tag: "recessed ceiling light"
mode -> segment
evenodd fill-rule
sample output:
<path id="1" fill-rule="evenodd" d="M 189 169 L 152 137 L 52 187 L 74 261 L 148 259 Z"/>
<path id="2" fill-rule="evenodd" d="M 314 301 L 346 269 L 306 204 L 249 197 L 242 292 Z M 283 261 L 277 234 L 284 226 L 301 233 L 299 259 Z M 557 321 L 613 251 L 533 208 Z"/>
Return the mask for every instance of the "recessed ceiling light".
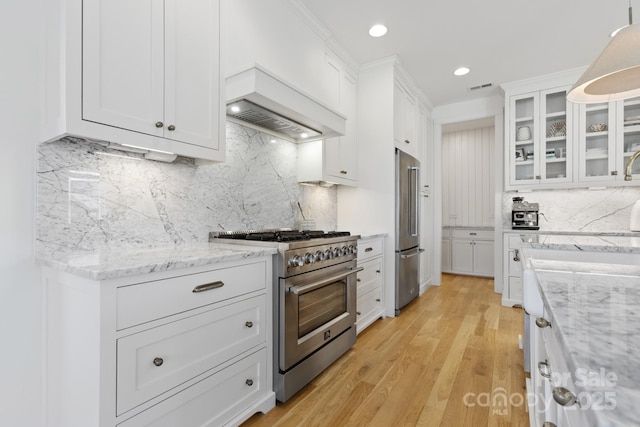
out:
<path id="1" fill-rule="evenodd" d="M 463 76 L 469 73 L 470 71 L 471 70 L 467 67 L 460 67 L 454 71 L 454 75 L 459 76 Z"/>
<path id="2" fill-rule="evenodd" d="M 236 113 L 240 112 L 240 107 L 236 105 L 235 105 L 231 107 L 231 111 L 234 113 Z"/>
<path id="3" fill-rule="evenodd" d="M 308 138 L 309 134 L 308 136 L 308 133 L 304 132 L 300 134 L 300 137 L 304 139 L 307 138 Z"/>
<path id="4" fill-rule="evenodd" d="M 373 37 L 380 37 L 384 36 L 387 32 L 387 27 L 381 24 L 377 24 L 372 26 L 369 30 L 369 35 Z"/>

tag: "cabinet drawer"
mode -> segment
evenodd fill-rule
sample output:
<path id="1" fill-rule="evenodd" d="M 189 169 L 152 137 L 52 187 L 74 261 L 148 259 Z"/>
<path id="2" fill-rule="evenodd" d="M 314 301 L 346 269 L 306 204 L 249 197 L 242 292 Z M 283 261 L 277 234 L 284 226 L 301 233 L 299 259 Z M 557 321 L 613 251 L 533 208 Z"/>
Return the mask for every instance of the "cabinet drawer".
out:
<path id="1" fill-rule="evenodd" d="M 357 273 L 357 291 L 358 295 L 365 293 L 375 287 L 381 286 L 382 282 L 382 258 L 378 258 L 363 262 L 357 264 L 365 269 Z"/>
<path id="2" fill-rule="evenodd" d="M 357 317 L 356 321 L 359 321 L 361 319 L 365 319 L 381 310 L 381 287 L 373 290 L 362 295 L 358 295 L 357 306 Z"/>
<path id="3" fill-rule="evenodd" d="M 171 427 L 220 426 L 231 420 L 235 415 L 259 400 L 270 391 L 266 389 L 268 367 L 267 362 L 267 350 L 263 349 L 210 376 L 166 400 L 135 416 L 119 424 L 122 427 L 146 426 L 159 427 Z"/>
<path id="4" fill-rule="evenodd" d="M 477 240 L 494 240 L 494 230 L 486 230 L 464 229 L 452 229 L 451 234 L 452 238 L 457 238 Z"/>
<path id="5" fill-rule="evenodd" d="M 362 261 L 378 256 L 382 256 L 383 250 L 383 239 L 379 239 L 363 240 L 358 240 L 358 253 L 357 257 L 358 261 Z"/>
<path id="6" fill-rule="evenodd" d="M 266 297 L 261 295 L 197 315 L 122 338 L 117 341 L 117 411 L 119 415 L 152 398 L 216 366 L 237 355 L 266 341 Z"/>
<path id="7" fill-rule="evenodd" d="M 248 264 L 162 280 L 149 282 L 123 287 L 117 289 L 117 330 L 122 329 L 210 304 L 266 288 L 267 278 L 267 267 L 265 261 Z M 216 282 L 224 283 L 224 286 L 201 292 L 193 292 L 195 287 Z"/>

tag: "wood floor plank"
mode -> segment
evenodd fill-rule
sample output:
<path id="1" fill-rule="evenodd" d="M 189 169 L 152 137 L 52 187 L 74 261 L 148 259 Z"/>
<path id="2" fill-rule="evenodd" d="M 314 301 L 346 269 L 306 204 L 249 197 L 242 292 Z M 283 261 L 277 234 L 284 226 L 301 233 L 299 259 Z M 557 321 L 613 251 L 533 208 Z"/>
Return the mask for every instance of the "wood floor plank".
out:
<path id="1" fill-rule="evenodd" d="M 508 401 L 510 396 L 526 397 L 524 388 L 523 353 L 518 347 L 518 336 L 523 334 L 523 309 L 501 307 L 501 296 L 493 292 L 493 280 L 444 274 L 441 286 L 431 288 L 405 308 L 398 317 L 379 320 L 359 335 L 354 347 L 286 403 L 280 403 L 267 414 L 255 414 L 242 427 L 338 426 L 343 427 L 481 426 L 528 425 L 527 404 L 513 405 Z M 507 396 L 506 404 L 500 399 L 501 393 Z"/>

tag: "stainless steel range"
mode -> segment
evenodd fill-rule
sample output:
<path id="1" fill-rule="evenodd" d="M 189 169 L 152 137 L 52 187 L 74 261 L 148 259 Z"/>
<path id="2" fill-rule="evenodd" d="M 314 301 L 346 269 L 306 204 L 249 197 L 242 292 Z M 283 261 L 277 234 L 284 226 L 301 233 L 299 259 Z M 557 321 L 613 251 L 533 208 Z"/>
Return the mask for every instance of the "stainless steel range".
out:
<path id="1" fill-rule="evenodd" d="M 359 270 L 356 265 L 357 245 L 358 236 L 352 236 L 347 232 L 273 230 L 253 232 L 210 232 L 210 240 L 226 238 L 225 243 L 253 244 L 278 247 L 278 254 L 274 268 L 274 386 L 277 400 L 285 402 L 354 345 L 356 338 L 356 274 Z"/>

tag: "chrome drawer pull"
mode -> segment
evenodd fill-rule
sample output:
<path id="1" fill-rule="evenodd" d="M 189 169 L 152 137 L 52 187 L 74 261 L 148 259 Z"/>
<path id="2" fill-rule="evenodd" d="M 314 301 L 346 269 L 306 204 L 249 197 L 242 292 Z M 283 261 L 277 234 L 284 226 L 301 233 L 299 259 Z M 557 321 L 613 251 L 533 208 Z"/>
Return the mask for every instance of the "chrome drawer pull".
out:
<path id="1" fill-rule="evenodd" d="M 371 247 L 367 247 L 365 250 L 365 252 L 369 252 L 373 251 L 373 248 Z"/>
<path id="2" fill-rule="evenodd" d="M 253 326 L 253 322 L 249 321 L 248 320 L 245 324 L 246 327 L 248 328 L 252 328 Z"/>
<path id="3" fill-rule="evenodd" d="M 535 322 L 538 327 L 540 328 L 551 327 L 551 323 L 547 320 L 543 318 L 537 318 Z"/>
<path id="4" fill-rule="evenodd" d="M 545 360 L 538 363 L 538 370 L 541 376 L 547 379 L 551 377 L 550 370 L 548 363 L 549 362 Z"/>
<path id="5" fill-rule="evenodd" d="M 575 404 L 580 405 L 575 394 L 574 394 L 569 390 L 563 387 L 555 387 L 552 392 L 553 398 L 559 405 L 564 406 L 571 406 Z"/>
<path id="6" fill-rule="evenodd" d="M 195 293 L 203 292 L 214 289 L 220 288 L 224 286 L 224 282 L 220 281 L 210 283 L 196 286 L 193 290 L 192 292 Z"/>
<path id="7" fill-rule="evenodd" d="M 155 366 L 160 367 L 163 363 L 164 362 L 162 358 L 158 357 L 156 357 L 155 359 L 154 357 L 153 363 Z"/>
<path id="8" fill-rule="evenodd" d="M 551 422 L 544 422 L 542 425 L 542 427 L 557 427 L 555 423 Z"/>
<path id="9" fill-rule="evenodd" d="M 254 382 L 252 379 L 248 379 L 245 381 L 246 385 L 251 386 L 253 386 Z"/>

